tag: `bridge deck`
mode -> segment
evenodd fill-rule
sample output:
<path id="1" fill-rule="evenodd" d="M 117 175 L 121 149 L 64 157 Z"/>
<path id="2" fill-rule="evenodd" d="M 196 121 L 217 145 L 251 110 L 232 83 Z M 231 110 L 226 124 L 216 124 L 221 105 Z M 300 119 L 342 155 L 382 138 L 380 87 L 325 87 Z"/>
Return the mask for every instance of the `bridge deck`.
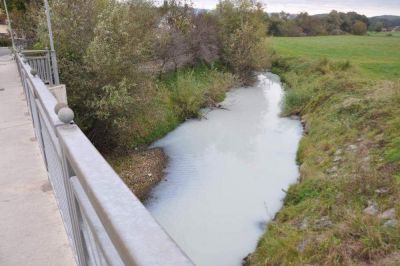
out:
<path id="1" fill-rule="evenodd" d="M 7 49 L 0 47 L 0 265 L 76 265 L 69 245 L 54 195 L 51 188 L 37 142 L 34 136 L 31 119 L 19 77 L 16 64 L 11 58 Z"/>

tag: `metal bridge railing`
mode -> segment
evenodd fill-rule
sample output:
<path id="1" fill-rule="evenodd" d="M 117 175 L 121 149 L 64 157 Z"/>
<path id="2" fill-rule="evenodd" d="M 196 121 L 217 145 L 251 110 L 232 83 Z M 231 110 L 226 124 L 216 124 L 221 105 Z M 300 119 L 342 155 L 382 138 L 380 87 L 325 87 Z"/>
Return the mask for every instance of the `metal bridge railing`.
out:
<path id="1" fill-rule="evenodd" d="M 27 62 L 32 68 L 36 70 L 38 75 L 42 80 L 45 84 L 52 85 L 58 84 L 54 75 L 55 71 L 53 71 L 54 67 L 53 67 L 51 58 L 55 53 L 54 51 L 46 50 L 24 50 L 21 52 Z"/>
<path id="2" fill-rule="evenodd" d="M 173 241 L 154 220 L 142 204 L 131 192 L 83 133 L 74 122 L 64 124 L 55 113 L 56 100 L 40 78 L 49 77 L 47 72 L 43 72 L 44 76 L 31 74 L 31 65 L 36 66 L 29 59 L 30 53 L 16 53 L 16 61 L 32 118 L 35 131 L 62 217 L 70 243 L 78 265 L 191 265 L 192 263 Z"/>

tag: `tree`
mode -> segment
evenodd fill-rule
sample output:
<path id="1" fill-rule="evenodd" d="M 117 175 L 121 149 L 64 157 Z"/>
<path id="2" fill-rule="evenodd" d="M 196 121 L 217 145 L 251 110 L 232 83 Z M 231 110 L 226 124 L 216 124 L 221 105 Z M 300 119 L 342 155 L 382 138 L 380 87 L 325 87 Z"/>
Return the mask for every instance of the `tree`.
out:
<path id="1" fill-rule="evenodd" d="M 340 31 L 341 26 L 343 22 L 343 20 L 339 13 L 335 10 L 332 10 L 329 14 L 326 19 L 326 27 L 327 31 L 331 34 Z"/>
<path id="2" fill-rule="evenodd" d="M 99 20 L 101 13 L 114 1 L 110 0 L 88 0 L 84 1 L 74 0 L 54 0 L 50 2 L 55 47 L 58 59 L 58 65 L 60 73 L 60 81 L 66 84 L 69 104 L 76 114 L 75 120 L 88 135 L 95 126 L 96 121 L 92 118 L 93 108 L 91 100 L 96 97 L 93 93 L 93 75 L 89 70 L 85 61 L 86 52 L 88 47 L 94 38 L 94 30 Z M 49 47 L 49 40 L 46 20 L 43 16 L 40 21 L 38 29 L 39 39 L 39 46 L 43 47 Z"/>
<path id="3" fill-rule="evenodd" d="M 301 13 L 296 17 L 295 22 L 297 26 L 301 28 L 303 33 L 308 36 L 322 35 L 326 34 L 326 31 L 322 20 L 318 18 L 313 16 L 309 16 L 308 13 L 304 12 L 306 13 Z"/>
<path id="4" fill-rule="evenodd" d="M 367 30 L 367 25 L 363 22 L 358 20 L 353 24 L 352 29 L 352 33 L 356 35 L 362 35 L 366 34 Z"/>
<path id="5" fill-rule="evenodd" d="M 193 14 L 193 29 L 190 35 L 191 47 L 192 52 L 196 61 L 202 63 L 211 64 L 219 59 L 219 55 L 218 32 L 218 28 L 217 21 L 216 17 L 210 14 Z"/>
<path id="6" fill-rule="evenodd" d="M 274 36 L 281 36 L 285 35 L 285 29 L 284 29 L 287 23 L 287 20 L 285 19 L 277 13 L 272 13 L 268 18 L 268 34 Z"/>
<path id="7" fill-rule="evenodd" d="M 95 144 L 102 149 L 110 150 L 116 147 L 131 148 L 136 136 L 135 125 L 139 121 L 141 110 L 150 104 L 156 90 L 151 73 L 144 73 L 139 67 L 154 57 L 153 44 L 157 36 L 155 32 L 159 20 L 157 10 L 149 3 L 142 1 L 129 1 L 124 3 L 114 2 L 108 5 L 99 16 L 99 20 L 94 31 L 94 37 L 87 50 L 84 63 L 92 81 L 89 88 L 87 86 L 88 97 L 80 100 L 87 106 L 89 112 L 83 116 L 90 122 L 86 131 L 88 135 Z"/>
<path id="8" fill-rule="evenodd" d="M 194 27 L 193 22 L 193 9 L 185 2 L 171 0 L 169 1 L 164 1 L 164 5 L 161 9 L 161 17 L 158 24 L 156 32 L 157 37 L 155 43 L 155 59 L 161 59 L 162 65 L 160 72 L 164 72 L 165 70 L 169 70 L 168 64 L 173 63 L 175 72 L 181 64 L 188 62 L 181 62 L 181 58 L 187 57 L 191 53 L 190 49 L 191 33 Z"/>
<path id="9" fill-rule="evenodd" d="M 218 21 L 220 46 L 221 46 L 222 59 L 233 72 L 236 73 L 244 80 L 248 79 L 252 71 L 261 69 L 265 67 L 269 64 L 268 51 L 264 41 L 266 36 L 266 30 L 267 25 L 265 20 L 264 11 L 261 4 L 252 0 L 238 0 L 236 1 L 226 0 L 220 2 L 217 7 L 216 13 Z"/>
<path id="10" fill-rule="evenodd" d="M 155 43 L 156 57 L 162 60 L 163 64 L 161 71 L 168 70 L 173 62 L 175 71 L 179 67 L 201 63 L 210 64 L 218 59 L 219 52 L 217 22 L 215 15 L 210 13 L 197 12 L 187 3 L 183 1 L 172 1 L 164 1 L 164 5 L 161 9 L 162 15 L 157 31 L 157 39 Z"/>

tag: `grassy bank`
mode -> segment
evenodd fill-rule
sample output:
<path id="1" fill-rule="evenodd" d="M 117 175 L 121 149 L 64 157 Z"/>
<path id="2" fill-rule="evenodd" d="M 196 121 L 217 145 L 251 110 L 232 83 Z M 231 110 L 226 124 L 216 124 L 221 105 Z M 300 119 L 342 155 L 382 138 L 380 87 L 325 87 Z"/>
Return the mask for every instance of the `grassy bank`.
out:
<path id="1" fill-rule="evenodd" d="M 286 84 L 287 91 L 284 114 L 300 114 L 304 122 L 306 134 L 301 142 L 297 157 L 301 173 L 300 182 L 289 189 L 283 207 L 260 240 L 256 250 L 249 259 L 248 265 L 395 265 L 400 262 L 400 209 L 398 203 L 400 199 L 400 90 L 399 70 L 399 50 L 395 51 L 389 47 L 400 47 L 400 38 L 338 36 L 334 37 L 299 38 L 274 38 L 274 46 L 279 56 L 275 61 L 273 71 L 280 75 Z"/>

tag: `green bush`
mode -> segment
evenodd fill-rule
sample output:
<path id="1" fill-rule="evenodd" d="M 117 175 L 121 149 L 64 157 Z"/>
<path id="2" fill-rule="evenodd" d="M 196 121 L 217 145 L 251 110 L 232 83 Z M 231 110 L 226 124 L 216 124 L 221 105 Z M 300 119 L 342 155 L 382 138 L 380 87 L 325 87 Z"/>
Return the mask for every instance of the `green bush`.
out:
<path id="1" fill-rule="evenodd" d="M 266 24 L 264 12 L 261 4 L 255 1 L 242 0 L 238 1 L 224 0 L 218 4 L 216 12 L 219 28 L 219 36 L 222 53 L 222 59 L 226 65 L 244 81 L 248 80 L 254 70 L 261 70 L 270 67 L 270 54 L 268 48 L 269 46 L 265 44 L 266 32 Z"/>
<path id="2" fill-rule="evenodd" d="M 197 117 L 199 115 L 199 111 L 205 101 L 205 94 L 204 90 L 205 88 L 200 85 L 198 80 L 193 76 L 193 72 L 189 72 L 182 75 L 177 75 L 175 86 L 171 93 L 171 100 L 173 104 L 174 108 L 176 112 L 179 117 L 185 119 L 193 117 Z"/>

